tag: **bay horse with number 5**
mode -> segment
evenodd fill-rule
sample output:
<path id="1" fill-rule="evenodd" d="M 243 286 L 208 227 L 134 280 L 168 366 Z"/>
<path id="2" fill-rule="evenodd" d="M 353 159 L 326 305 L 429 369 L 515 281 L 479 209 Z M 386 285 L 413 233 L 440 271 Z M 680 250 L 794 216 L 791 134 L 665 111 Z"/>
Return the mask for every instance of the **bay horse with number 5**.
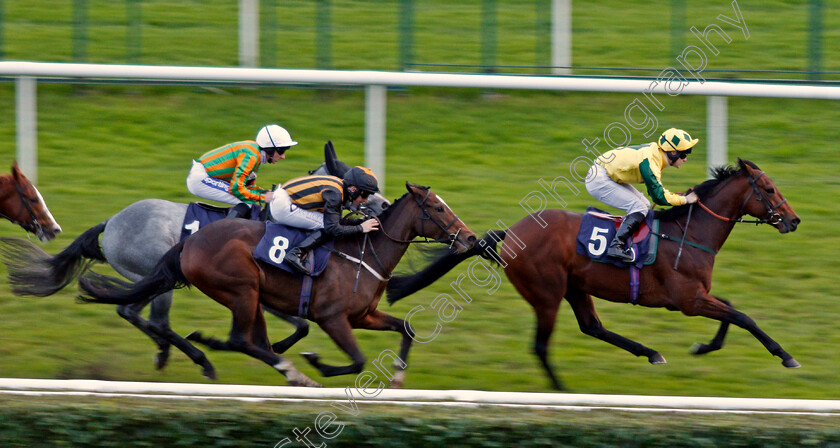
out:
<path id="1" fill-rule="evenodd" d="M 203 343 L 213 349 L 239 351 L 267 363 L 286 376 L 291 385 L 317 386 L 317 384 L 295 369 L 292 363 L 275 354 L 269 341 L 261 304 L 283 313 L 293 315 L 298 313 L 302 281 L 300 277 L 255 259 L 253 253 L 265 232 L 265 223 L 236 219 L 222 219 L 206 226 L 167 252 L 150 275 L 130 287 L 120 280 L 88 272 L 79 278 L 83 301 L 124 305 L 145 302 L 161 292 L 191 284 L 232 311 L 233 323 L 228 341 L 222 341 L 193 332 L 187 339 Z M 353 328 L 395 331 L 403 337 L 392 385 L 401 384 L 412 339 L 403 321 L 376 309 L 388 278 L 404 254 L 413 238 L 419 236 L 451 244 L 462 252 L 471 249 L 477 237 L 431 189 L 406 183 L 407 192 L 380 215 L 381 230 L 364 235 L 358 234 L 336 239 L 334 249 L 348 255 L 358 255 L 376 274 L 343 257 L 333 256 L 325 271 L 313 281 L 308 318 L 317 323 L 353 361 L 347 366 L 324 365 L 317 354 L 310 353 L 303 355 L 325 377 L 362 372 L 365 361 L 352 333 Z"/>
<path id="2" fill-rule="evenodd" d="M 38 190 L 23 173 L 19 168 L 17 163 L 13 162 L 11 169 L 11 174 L 0 175 L 0 216 L 18 225 L 25 230 L 36 235 L 43 242 L 51 240 L 62 230 L 50 212 L 43 198 Z"/>
<path id="3" fill-rule="evenodd" d="M 721 326 L 710 344 L 696 344 L 692 352 L 698 355 L 721 349 L 729 324 L 744 328 L 760 341 L 770 353 L 781 358 L 784 366 L 790 368 L 800 367 L 799 363 L 745 314 L 734 309 L 729 302 L 710 293 L 715 255 L 721 248 L 735 225 L 745 215 L 756 217 L 759 223 L 768 223 L 783 233 L 795 231 L 801 221 L 771 179 L 752 162 L 738 159 L 738 168 L 728 167 L 713 170 L 713 178 L 692 189 L 700 198 L 700 207 L 685 205 L 657 212 L 660 223 L 660 235 L 671 236 L 671 242 L 660 242 L 656 262 L 641 269 L 638 303 L 643 306 L 678 310 L 689 316 L 702 316 L 721 321 Z M 645 356 L 653 365 L 667 362 L 657 351 L 605 329 L 595 311 L 592 296 L 619 303 L 630 302 L 629 270 L 594 261 L 576 251 L 576 238 L 583 215 L 563 210 L 548 210 L 539 214 L 525 217 L 506 231 L 492 231 L 470 250 L 459 254 L 445 254 L 421 271 L 410 276 L 392 278 L 387 288 L 388 300 L 392 303 L 427 286 L 463 261 L 476 255 L 500 261 L 509 280 L 535 311 L 537 320 L 534 350 L 554 387 L 562 391 L 563 385 L 548 361 L 548 346 L 561 300 L 565 298 L 572 308 L 582 332 L 619 347 L 637 356 Z M 675 268 L 684 228 L 687 243 Z M 500 251 L 496 251 L 497 240 L 504 244 Z"/>

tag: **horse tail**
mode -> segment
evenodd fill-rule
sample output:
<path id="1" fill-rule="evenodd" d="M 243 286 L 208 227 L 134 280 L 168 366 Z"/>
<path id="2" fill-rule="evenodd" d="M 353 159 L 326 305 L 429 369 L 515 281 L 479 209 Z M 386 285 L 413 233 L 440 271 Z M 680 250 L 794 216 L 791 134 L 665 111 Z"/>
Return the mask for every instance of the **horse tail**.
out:
<path id="1" fill-rule="evenodd" d="M 478 255 L 495 262 L 500 259 L 496 248 L 498 242 L 506 237 L 506 231 L 492 230 L 486 234 L 470 249 L 461 253 L 453 253 L 447 249 L 443 249 L 444 254 L 439 254 L 435 260 L 419 272 L 406 276 L 393 276 L 388 283 L 386 289 L 389 305 L 426 287 L 453 269 L 459 264 L 465 260 Z"/>
<path id="2" fill-rule="evenodd" d="M 106 261 L 99 244 L 99 236 L 105 229 L 107 221 L 89 229 L 79 236 L 66 248 L 55 256 L 51 256 L 36 245 L 29 241 L 16 238 L 0 238 L 0 256 L 7 267 L 9 280 L 13 293 L 22 296 L 46 297 L 59 291 L 84 272 L 94 263 Z"/>
<path id="3" fill-rule="evenodd" d="M 189 282 L 182 272 L 180 258 L 184 243 L 180 242 L 163 255 L 151 273 L 136 283 L 132 283 L 113 277 L 103 275 L 90 271 L 79 277 L 79 284 L 82 294 L 78 296 L 78 301 L 85 303 L 101 303 L 123 305 L 138 303 L 169 291 L 189 286 Z"/>

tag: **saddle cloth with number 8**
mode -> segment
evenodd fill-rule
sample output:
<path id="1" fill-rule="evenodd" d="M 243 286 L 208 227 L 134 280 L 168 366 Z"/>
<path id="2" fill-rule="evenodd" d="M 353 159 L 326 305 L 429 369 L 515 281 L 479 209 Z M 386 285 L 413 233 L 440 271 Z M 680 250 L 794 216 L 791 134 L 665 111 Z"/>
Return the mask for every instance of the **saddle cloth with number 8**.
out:
<path id="1" fill-rule="evenodd" d="M 308 231 L 266 221 L 266 232 L 254 250 L 254 258 L 299 276 L 303 276 L 283 262 L 286 252 L 295 246 L 307 236 Z M 307 254 L 310 263 L 314 261 L 311 270 L 313 277 L 322 273 L 325 269 L 331 252 L 326 248 L 332 248 L 334 241 L 330 241 Z"/>
<path id="2" fill-rule="evenodd" d="M 595 261 L 609 263 L 619 267 L 629 267 L 628 263 L 606 257 L 607 248 L 614 237 L 620 224 L 620 218 L 612 216 L 602 210 L 589 206 L 583 215 L 580 228 L 577 236 L 576 253 L 588 256 Z M 650 231 L 658 232 L 659 221 L 653 219 L 653 210 L 647 214 L 645 222 L 634 236 L 633 241 L 633 249 L 636 255 L 634 264 L 637 268 L 652 264 L 655 260 L 659 238 L 651 236 Z"/>

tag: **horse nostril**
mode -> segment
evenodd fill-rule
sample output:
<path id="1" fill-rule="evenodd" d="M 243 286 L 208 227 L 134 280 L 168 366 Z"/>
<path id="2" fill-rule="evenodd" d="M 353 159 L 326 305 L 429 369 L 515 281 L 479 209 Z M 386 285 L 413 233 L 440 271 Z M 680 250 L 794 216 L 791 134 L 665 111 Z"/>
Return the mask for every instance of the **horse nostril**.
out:
<path id="1" fill-rule="evenodd" d="M 474 243 L 476 240 L 477 239 L 475 235 L 472 235 L 466 239 L 470 243 Z"/>
<path id="2" fill-rule="evenodd" d="M 382 210 L 384 210 L 388 208 L 390 204 L 386 202 L 384 203 L 382 203 L 381 206 Z"/>

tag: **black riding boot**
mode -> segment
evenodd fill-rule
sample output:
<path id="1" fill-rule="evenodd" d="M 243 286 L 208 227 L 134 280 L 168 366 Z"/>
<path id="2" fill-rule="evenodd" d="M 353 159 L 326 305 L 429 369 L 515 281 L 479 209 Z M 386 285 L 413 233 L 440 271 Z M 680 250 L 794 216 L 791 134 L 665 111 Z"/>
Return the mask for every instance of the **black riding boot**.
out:
<path id="1" fill-rule="evenodd" d="M 632 244 L 631 240 L 634 233 L 645 219 L 645 214 L 641 212 L 635 212 L 626 216 L 622 222 L 617 232 L 608 249 L 607 254 L 608 257 L 618 259 L 627 262 L 633 262 L 635 257 L 632 251 Z"/>
<path id="2" fill-rule="evenodd" d="M 329 234 L 321 230 L 316 230 L 306 235 L 308 236 L 295 247 L 289 250 L 284 257 L 284 261 L 301 274 L 306 275 L 311 275 L 311 270 L 304 265 L 304 259 L 310 251 L 326 242 L 329 238 Z"/>
<path id="3" fill-rule="evenodd" d="M 250 215 L 251 208 L 249 204 L 243 203 L 239 203 L 230 209 L 226 217 L 227 218 L 242 218 L 249 219 Z"/>

